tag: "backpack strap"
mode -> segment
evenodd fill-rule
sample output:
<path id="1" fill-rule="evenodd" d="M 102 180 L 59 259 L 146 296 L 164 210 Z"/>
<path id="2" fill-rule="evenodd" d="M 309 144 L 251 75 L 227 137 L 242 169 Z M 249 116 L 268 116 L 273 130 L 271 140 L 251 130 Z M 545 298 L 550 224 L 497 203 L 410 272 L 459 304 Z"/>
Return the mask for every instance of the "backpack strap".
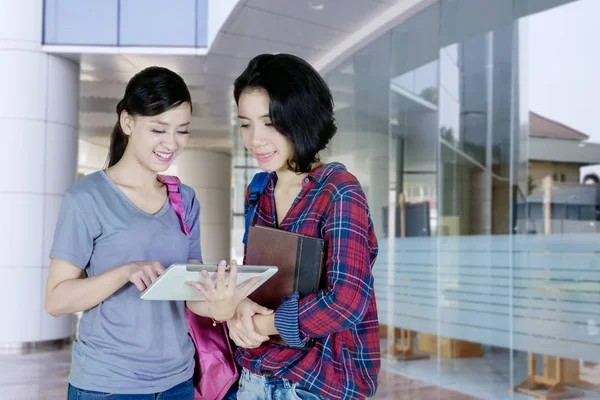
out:
<path id="1" fill-rule="evenodd" d="M 190 230 L 187 224 L 185 217 L 185 209 L 179 188 L 180 182 L 179 178 L 175 176 L 162 175 L 158 175 L 157 178 L 158 180 L 167 186 L 169 200 L 172 208 L 175 212 L 179 219 L 183 230 L 188 237 L 190 234 Z"/>
<path id="2" fill-rule="evenodd" d="M 269 172 L 261 172 L 256 174 L 255 174 L 249 186 L 249 191 L 248 204 L 245 215 L 245 231 L 243 239 L 243 243 L 246 244 L 248 239 L 248 232 L 252 221 L 254 217 L 260 196 L 265 190 L 269 180 Z"/>

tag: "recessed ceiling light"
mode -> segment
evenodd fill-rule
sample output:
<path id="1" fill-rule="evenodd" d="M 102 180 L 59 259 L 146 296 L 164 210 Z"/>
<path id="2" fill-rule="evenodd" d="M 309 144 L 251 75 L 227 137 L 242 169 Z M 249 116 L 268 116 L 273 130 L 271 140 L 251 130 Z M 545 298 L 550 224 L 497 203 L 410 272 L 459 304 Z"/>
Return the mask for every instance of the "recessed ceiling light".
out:
<path id="1" fill-rule="evenodd" d="M 323 10 L 324 9 L 324 5 L 320 3 L 313 2 L 309 2 L 309 6 L 312 10 L 319 11 Z"/>

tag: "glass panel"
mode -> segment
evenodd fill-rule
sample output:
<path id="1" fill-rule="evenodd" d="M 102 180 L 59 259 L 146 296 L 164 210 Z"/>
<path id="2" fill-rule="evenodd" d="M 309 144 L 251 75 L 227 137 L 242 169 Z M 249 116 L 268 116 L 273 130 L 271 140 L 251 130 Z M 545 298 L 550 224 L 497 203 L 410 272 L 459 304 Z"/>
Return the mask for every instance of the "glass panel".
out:
<path id="1" fill-rule="evenodd" d="M 390 96 L 389 98 L 392 35 L 387 33 L 357 52 L 328 74 L 326 79 L 332 91 L 335 102 L 335 114 L 338 130 L 322 159 L 327 162 L 336 161 L 345 165 L 348 170 L 358 178 L 367 198 L 371 215 L 379 242 L 379 255 L 373 269 L 375 280 L 375 287 L 380 317 L 393 313 L 393 304 L 388 292 L 386 283 L 390 274 L 390 260 L 394 260 L 394 254 L 385 238 L 389 235 L 387 225 L 389 220 L 390 198 L 389 185 L 391 173 L 389 124 L 390 118 Z M 391 201 L 392 211 L 395 211 L 395 202 Z"/>
<path id="2" fill-rule="evenodd" d="M 117 25 L 118 17 L 118 0 L 46 0 L 44 4 L 44 43 L 51 45 L 55 44 L 66 45 L 107 45 L 112 46 L 117 45 L 117 39 L 118 29 Z"/>
<path id="3" fill-rule="evenodd" d="M 431 327 L 419 331 L 419 347 L 436 353 L 442 382 L 456 382 L 461 392 L 479 398 L 506 398 L 506 387 L 510 385 L 511 357 L 510 258 L 511 197 L 512 147 L 517 145 L 513 140 L 512 118 L 514 29 L 511 2 L 461 0 L 453 1 L 441 1 L 441 45 L 439 51 L 439 142 L 439 238 L 411 260 L 420 270 L 425 260 L 430 271 L 430 291 L 437 301 L 437 308 L 430 311 Z"/>
<path id="4" fill-rule="evenodd" d="M 394 205 L 392 213 L 394 224 L 389 224 L 388 239 L 382 244 L 392 256 L 381 261 L 387 268 L 387 276 L 382 276 L 379 284 L 390 288 L 377 295 L 380 320 L 385 333 L 382 347 L 394 356 L 424 359 L 412 362 L 397 361 L 395 368 L 406 368 L 409 376 L 430 385 L 439 385 L 443 377 L 435 339 L 438 333 L 437 317 L 439 307 L 436 285 L 438 273 L 437 257 L 432 257 L 437 251 L 438 218 L 439 200 L 438 196 L 439 108 L 443 101 L 439 83 L 440 60 L 439 53 L 440 4 L 435 4 L 420 12 L 392 30 L 392 65 L 390 77 L 390 135 L 392 160 L 390 186 L 390 203 Z M 447 393 L 439 392 L 440 398 L 447 398 Z M 402 335 L 410 339 L 402 341 Z"/>
<path id="5" fill-rule="evenodd" d="M 253 166 L 236 165 L 233 171 L 234 177 L 233 194 L 233 211 L 234 215 L 243 215 L 245 211 L 244 209 L 245 203 L 246 189 L 252 178 L 257 173 L 261 170 Z"/>
<path id="6" fill-rule="evenodd" d="M 541 388 L 596 399 L 600 391 L 600 181 L 600 134 L 596 128 L 596 95 L 600 90 L 596 69 L 600 49 L 595 42 L 600 3 L 595 0 L 441 0 L 415 14 L 347 58 L 325 76 L 334 95 L 339 132 L 323 155 L 324 161 L 341 161 L 359 178 L 366 192 L 379 241 L 379 256 L 373 269 L 384 359 L 379 391 L 395 398 L 408 393 L 425 398 L 529 398 L 512 390 L 527 391 L 529 381 L 537 380 Z M 251 171 L 238 140 L 234 146 L 235 181 L 248 181 L 244 171 Z M 419 394 L 419 387 L 438 386 L 434 393 Z M 243 229 L 242 217 L 234 221 L 234 229 Z"/>
<path id="7" fill-rule="evenodd" d="M 231 246 L 232 252 L 231 257 L 236 259 L 241 263 L 243 259 L 244 246 L 242 241 L 245 229 L 245 200 L 246 190 L 250 182 L 255 174 L 260 171 L 257 167 L 257 163 L 254 157 L 250 156 L 241 141 L 239 134 L 239 126 L 237 120 L 231 124 L 231 133 L 233 138 L 232 161 L 233 166 L 232 183 L 232 239 Z M 235 110 L 235 115 L 237 115 L 237 106 Z"/>
<path id="8" fill-rule="evenodd" d="M 322 156 L 325 162 L 335 161 L 340 162 L 359 180 L 368 200 L 377 236 L 383 238 L 383 220 L 386 212 L 389 165 L 389 135 L 389 108 L 388 97 L 380 94 L 389 87 L 390 43 L 390 35 L 386 34 L 357 53 L 335 70 L 328 74 L 326 78 L 334 96 L 336 108 L 335 115 L 338 127 L 338 132 L 331 142 L 328 151 Z"/>
<path id="9" fill-rule="evenodd" d="M 197 12 L 196 21 L 196 47 L 207 47 L 208 43 L 208 0 L 196 0 L 196 14 Z"/>
<path id="10" fill-rule="evenodd" d="M 177 1 L 163 0 L 120 0 L 119 45 L 124 46 L 171 46 L 194 47 L 197 35 L 196 26 L 197 13 L 196 6 L 196 0 L 181 0 Z"/>
<path id="11" fill-rule="evenodd" d="M 600 52 L 596 42 L 597 16 L 600 11 L 600 3 L 594 0 L 569 1 L 565 0 L 515 0 L 515 16 L 519 18 L 520 44 L 527 52 L 521 52 L 520 69 L 520 88 L 527 91 L 519 96 L 521 107 L 527 112 L 520 125 L 526 128 L 528 143 L 525 154 L 528 162 L 527 185 L 519 181 L 520 190 L 527 195 L 520 203 L 527 203 L 531 211 L 529 215 L 518 214 L 514 247 L 515 251 L 513 267 L 514 328 L 513 341 L 515 350 L 513 380 L 515 386 L 524 382 L 519 390 L 527 390 L 527 381 L 535 381 L 543 391 L 553 387 L 555 397 L 599 398 L 600 390 L 600 263 L 598 256 L 600 245 L 598 214 L 600 207 L 600 188 L 598 177 L 600 170 L 600 134 L 597 129 L 596 98 L 600 88 L 596 65 Z M 528 368 L 531 359 L 537 363 Z M 562 374 L 555 373 L 560 366 Z M 543 383 L 541 377 L 550 377 Z"/>

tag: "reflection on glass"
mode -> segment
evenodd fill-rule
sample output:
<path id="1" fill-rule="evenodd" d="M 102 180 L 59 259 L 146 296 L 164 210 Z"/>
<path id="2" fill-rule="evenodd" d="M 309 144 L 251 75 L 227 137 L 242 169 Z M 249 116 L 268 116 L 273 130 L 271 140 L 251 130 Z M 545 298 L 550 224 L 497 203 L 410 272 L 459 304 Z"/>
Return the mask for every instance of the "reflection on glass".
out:
<path id="1" fill-rule="evenodd" d="M 241 140 L 239 134 L 239 125 L 237 121 L 231 123 L 231 132 L 233 145 L 232 154 L 232 213 L 231 258 L 236 260 L 241 264 L 243 261 L 244 247 L 242 241 L 245 229 L 245 202 L 246 190 L 252 178 L 259 171 L 255 158 L 248 153 Z"/>
<path id="2" fill-rule="evenodd" d="M 597 27 L 588 14 L 600 11 L 598 2 L 581 0 L 577 1 L 556 1 L 546 10 L 539 1 L 524 1 L 518 7 L 522 15 L 539 12 L 520 19 L 521 41 L 527 41 L 528 76 L 523 85 L 529 92 L 519 99 L 528 112 L 520 117 L 526 129 L 528 166 L 525 182 L 519 182 L 519 193 L 515 206 L 515 248 L 521 250 L 515 260 L 513 285 L 521 296 L 515 298 L 515 313 L 523 317 L 515 320 L 515 347 L 528 362 L 528 368 L 514 371 L 513 378 L 520 392 L 531 394 L 532 386 L 565 396 L 596 398 L 600 392 L 600 341 L 596 327 L 600 316 L 600 269 L 597 258 L 599 240 L 597 226 L 600 199 L 597 181 L 587 176 L 600 161 L 600 137 L 594 137 L 596 125 L 584 111 L 600 86 L 591 78 L 595 73 L 588 64 L 599 55 L 588 34 Z M 537 340 L 523 335 L 523 330 L 530 335 L 538 333 Z M 560 29 L 550 28 L 560 22 Z M 536 323 L 544 327 L 536 330 Z M 589 81 L 582 85 L 581 79 Z"/>
<path id="3" fill-rule="evenodd" d="M 49 45 L 98 46 L 114 46 L 185 47 L 206 47 L 208 31 L 208 0 L 179 0 L 175 2 L 167 0 L 94 0 L 90 1 L 72 0 L 44 0 L 44 12 L 43 43 Z"/>
<path id="4" fill-rule="evenodd" d="M 399 372 L 410 389 L 423 383 L 440 387 L 434 398 L 527 399 L 534 387 L 542 394 L 598 399 L 600 388 L 600 132 L 597 128 L 596 94 L 600 92 L 597 68 L 600 51 L 595 41 L 600 4 L 595 0 L 441 0 L 419 11 L 343 61 L 326 76 L 335 98 L 339 132 L 322 158 L 343 162 L 364 184 L 381 249 L 373 270 L 384 354 L 382 382 Z M 393 394 L 400 398 L 406 387 Z"/>
<path id="5" fill-rule="evenodd" d="M 120 9 L 119 28 L 119 45 L 124 46 L 163 46 L 192 47 L 196 46 L 197 33 L 196 29 L 197 17 L 196 0 L 180 0 L 176 2 L 165 0 L 120 0 L 119 5 Z M 157 25 L 163 27 L 163 29 L 157 29 Z M 172 25 L 175 20 L 177 28 Z M 205 8 L 204 13 L 208 13 Z"/>
<path id="6" fill-rule="evenodd" d="M 114 46 L 118 45 L 118 0 L 89 1 L 83 2 L 79 0 L 44 0 L 44 28 L 43 43 L 49 45 L 95 45 Z"/>

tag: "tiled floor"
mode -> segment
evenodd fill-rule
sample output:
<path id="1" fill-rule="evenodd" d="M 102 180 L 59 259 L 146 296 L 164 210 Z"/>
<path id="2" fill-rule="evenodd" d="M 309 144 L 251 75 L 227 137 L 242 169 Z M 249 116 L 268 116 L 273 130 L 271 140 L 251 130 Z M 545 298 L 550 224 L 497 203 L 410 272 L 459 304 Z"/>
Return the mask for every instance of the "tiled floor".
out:
<path id="1" fill-rule="evenodd" d="M 66 400 L 66 385 L 70 364 L 70 349 L 67 350 L 37 354 L 14 356 L 0 356 L 0 400 Z M 447 400 L 470 400 L 475 398 L 458 394 L 450 390 L 438 388 L 413 379 L 410 379 L 389 371 L 382 371 L 380 375 L 380 388 L 374 399 L 381 400 L 403 400 L 407 399 L 416 400 L 442 399 Z"/>
<path id="2" fill-rule="evenodd" d="M 66 350 L 36 354 L 22 355 L 0 356 L 0 400 L 66 400 L 66 384 L 71 362 L 71 349 Z"/>
<path id="3" fill-rule="evenodd" d="M 532 399 L 526 396 L 509 394 L 510 360 L 504 352 L 481 358 L 457 360 L 441 360 L 433 359 L 408 362 L 399 362 L 385 361 L 379 378 L 380 384 L 375 400 L 438 400 L 513 399 Z M 66 400 L 66 385 L 70 364 L 70 349 L 60 351 L 16 356 L 0 356 L 0 400 Z M 587 392 L 584 399 L 600 399 L 600 393 Z M 521 365 L 521 360 L 513 359 L 515 365 Z"/>
<path id="4" fill-rule="evenodd" d="M 435 356 L 425 360 L 406 362 L 383 361 L 383 368 L 390 373 L 399 375 L 437 387 L 451 390 L 482 399 L 491 400 L 536 400 L 535 398 L 509 391 L 509 388 L 515 386 L 524 381 L 527 375 L 527 355 L 523 353 L 513 353 L 512 360 L 509 351 L 494 349 L 485 349 L 483 357 L 458 359 L 439 359 Z M 589 399 L 600 400 L 600 390 L 584 390 L 584 396 L 580 399 L 591 400 Z M 590 381 L 600 385 L 600 368 L 596 367 L 593 371 L 594 377 L 589 376 Z M 588 368 L 588 375 L 592 370 Z"/>
<path id="5" fill-rule="evenodd" d="M 476 400 L 477 398 L 462 394 L 458 392 L 424 383 L 424 382 L 408 378 L 393 372 L 386 370 L 382 370 L 379 377 L 379 386 L 378 393 L 372 398 L 376 400 Z"/>

